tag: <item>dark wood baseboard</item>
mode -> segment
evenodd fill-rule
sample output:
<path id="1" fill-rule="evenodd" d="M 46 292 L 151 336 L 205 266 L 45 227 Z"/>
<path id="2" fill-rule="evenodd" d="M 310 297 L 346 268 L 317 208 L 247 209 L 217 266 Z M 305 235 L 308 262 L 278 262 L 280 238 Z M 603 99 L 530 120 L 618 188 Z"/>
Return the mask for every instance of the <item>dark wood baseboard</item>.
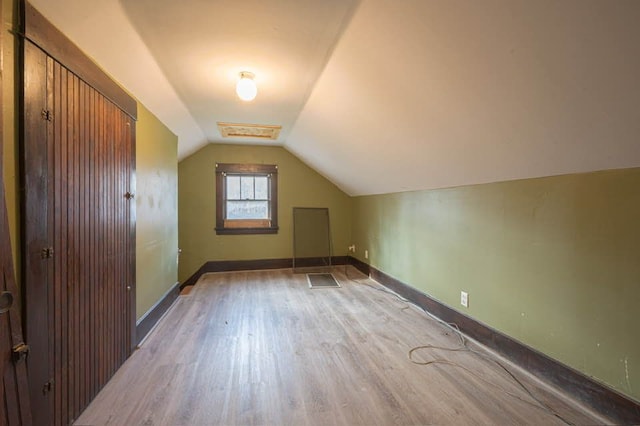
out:
<path id="1" fill-rule="evenodd" d="M 327 266 L 327 258 L 320 258 L 315 257 L 311 258 L 299 258 L 295 260 L 295 268 L 318 267 Z M 349 264 L 348 256 L 333 256 L 331 259 L 331 265 L 345 265 Z"/>
<path id="2" fill-rule="evenodd" d="M 356 258 L 350 256 L 348 257 L 349 261 L 349 264 L 353 266 L 357 269 L 364 274 L 368 276 L 370 275 L 370 268 L 369 264 L 363 262 Z"/>
<path id="3" fill-rule="evenodd" d="M 180 292 L 180 287 L 179 283 L 175 283 L 167 292 L 136 324 L 136 345 L 139 345 L 140 343 L 147 335 L 178 297 Z"/>
<path id="4" fill-rule="evenodd" d="M 181 284 L 180 289 L 195 284 L 203 274 L 217 272 L 239 271 L 252 270 L 277 269 L 293 268 L 293 258 L 283 258 L 281 259 L 234 260 L 212 261 L 207 262 L 203 265 L 190 277 Z M 303 259 L 296 259 L 296 267 L 308 267 L 321 266 L 326 265 L 322 258 L 305 258 Z M 332 265 L 345 265 L 350 263 L 348 256 L 332 256 L 331 261 Z"/>
<path id="5" fill-rule="evenodd" d="M 468 316 L 463 314 L 402 282 L 369 265 L 364 264 L 370 271 L 370 277 L 444 321 L 456 324 L 464 334 L 491 348 L 528 371 L 552 384 L 618 424 L 640 424 L 640 402 L 632 400 L 604 384 L 600 383 L 528 346 Z M 363 262 L 350 257 L 352 265 L 361 270 Z"/>

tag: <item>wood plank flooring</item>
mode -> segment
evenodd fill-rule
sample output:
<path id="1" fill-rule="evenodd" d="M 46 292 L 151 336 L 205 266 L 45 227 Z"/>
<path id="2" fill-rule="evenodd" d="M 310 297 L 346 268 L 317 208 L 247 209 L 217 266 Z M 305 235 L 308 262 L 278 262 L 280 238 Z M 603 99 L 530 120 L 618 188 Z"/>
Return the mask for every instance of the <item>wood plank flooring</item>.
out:
<path id="1" fill-rule="evenodd" d="M 407 354 L 414 346 L 427 345 L 455 348 L 460 346 L 459 336 L 415 307 L 384 291 L 382 286 L 365 277 L 351 267 L 337 267 L 332 271 L 342 288 L 309 289 L 306 276 L 286 270 L 255 271 L 209 274 L 202 277 L 190 294 L 181 296 L 149 337 L 116 374 L 77 421 L 77 425 L 262 425 L 388 425 L 393 424 L 484 425 L 488 424 L 511 425 L 598 424 L 602 421 L 514 367 L 509 367 L 535 396 L 555 413 L 543 407 L 495 363 L 467 351 L 422 350 L 414 354 L 415 361 L 444 360 L 450 364 L 417 365 L 411 362 Z"/>

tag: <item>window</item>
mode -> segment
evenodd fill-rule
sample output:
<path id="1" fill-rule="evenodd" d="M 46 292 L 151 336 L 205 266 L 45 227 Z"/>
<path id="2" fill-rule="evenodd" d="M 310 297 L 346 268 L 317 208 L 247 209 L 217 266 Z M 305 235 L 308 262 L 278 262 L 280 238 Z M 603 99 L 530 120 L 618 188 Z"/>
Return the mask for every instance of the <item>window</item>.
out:
<path id="1" fill-rule="evenodd" d="M 251 164 L 216 164 L 216 234 L 273 234 L 278 232 L 277 219 L 277 166 L 273 165 Z"/>

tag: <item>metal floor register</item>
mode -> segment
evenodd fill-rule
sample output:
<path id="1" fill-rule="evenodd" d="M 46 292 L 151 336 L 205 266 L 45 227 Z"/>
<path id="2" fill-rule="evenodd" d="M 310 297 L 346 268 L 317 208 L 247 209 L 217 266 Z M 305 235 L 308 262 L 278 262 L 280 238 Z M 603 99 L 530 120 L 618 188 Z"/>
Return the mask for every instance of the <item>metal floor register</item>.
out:
<path id="1" fill-rule="evenodd" d="M 333 288 L 340 287 L 339 283 L 335 279 L 332 274 L 328 273 L 308 273 L 307 277 L 310 289 L 327 288 Z"/>

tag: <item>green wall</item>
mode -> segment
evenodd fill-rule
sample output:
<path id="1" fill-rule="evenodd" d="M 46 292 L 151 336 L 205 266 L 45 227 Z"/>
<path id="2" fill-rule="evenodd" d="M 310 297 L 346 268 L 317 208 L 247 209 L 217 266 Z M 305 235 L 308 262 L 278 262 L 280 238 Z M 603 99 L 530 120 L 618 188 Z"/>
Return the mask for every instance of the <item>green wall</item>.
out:
<path id="1" fill-rule="evenodd" d="M 371 265 L 455 308 L 582 372 L 607 384 L 636 399 L 640 399 L 640 341 L 638 337 L 640 289 L 640 168 L 523 180 L 437 190 L 399 193 L 354 198 L 352 230 L 358 258 L 364 261 L 363 251 L 368 248 Z M 460 290 L 469 292 L 469 308 L 460 305 Z"/>
<path id="2" fill-rule="evenodd" d="M 184 281 L 207 261 L 289 258 L 293 256 L 292 207 L 328 207 L 330 212 L 330 223 L 335 256 L 346 255 L 350 239 L 350 198 L 333 184 L 311 169 L 282 147 L 210 144 L 179 163 L 179 220 L 181 256 L 179 270 L 180 281 Z M 243 163 L 274 164 L 278 166 L 278 224 L 280 229 L 277 235 L 215 235 L 215 163 Z"/>
<path id="3" fill-rule="evenodd" d="M 177 137 L 142 105 L 138 102 L 138 121 L 136 125 L 136 263 L 136 313 L 139 320 L 177 281 L 177 261 L 178 239 L 177 216 Z"/>

